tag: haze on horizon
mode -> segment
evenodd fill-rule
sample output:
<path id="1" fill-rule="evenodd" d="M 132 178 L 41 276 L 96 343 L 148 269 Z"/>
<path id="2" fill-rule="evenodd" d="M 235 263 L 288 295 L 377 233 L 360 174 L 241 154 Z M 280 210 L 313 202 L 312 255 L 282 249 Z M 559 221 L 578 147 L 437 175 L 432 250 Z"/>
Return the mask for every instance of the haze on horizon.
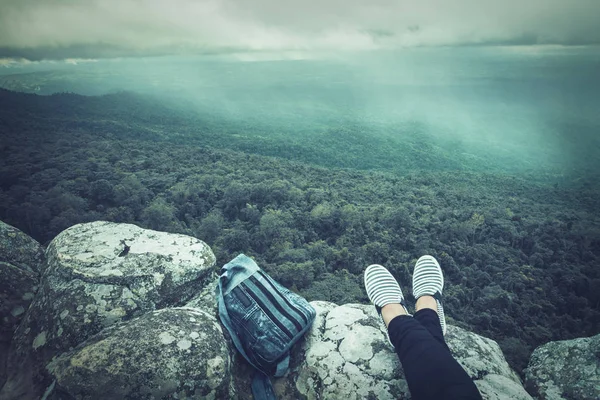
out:
<path id="1" fill-rule="evenodd" d="M 42 2 L 31 0 L 1 0 L 0 5 L 0 58 L 30 61 L 167 55 L 178 54 L 205 54 L 251 52 L 367 50 L 428 46 L 499 45 L 600 45 L 600 2 L 593 0 L 506 0 L 502 2 L 486 0 L 433 0 L 425 2 L 406 0 L 308 0 L 301 2 L 283 2 L 276 0 L 174 0 L 167 2 L 156 0 L 50 0 Z"/>
<path id="2" fill-rule="evenodd" d="M 283 134 L 286 142 L 297 136 L 309 141 L 350 129 L 373 142 L 390 139 L 404 147 L 407 137 L 427 136 L 428 145 L 449 150 L 447 155 L 483 165 L 493 157 L 501 167 L 521 166 L 525 169 L 569 171 L 583 167 L 594 172 L 600 159 L 600 72 L 600 1 L 590 0 L 545 0 L 515 1 L 434 0 L 426 2 L 379 0 L 367 1 L 315 0 L 285 4 L 272 0 L 210 0 L 206 1 L 174 0 L 168 3 L 156 0 L 49 0 L 42 3 L 31 0 L 0 0 L 0 66 L 12 68 L 0 68 L 0 87 L 43 94 L 62 92 L 98 95 L 126 90 L 158 95 L 165 104 L 190 106 L 196 114 L 207 116 L 231 133 L 239 126 L 253 126 L 242 134 L 255 137 Z"/>

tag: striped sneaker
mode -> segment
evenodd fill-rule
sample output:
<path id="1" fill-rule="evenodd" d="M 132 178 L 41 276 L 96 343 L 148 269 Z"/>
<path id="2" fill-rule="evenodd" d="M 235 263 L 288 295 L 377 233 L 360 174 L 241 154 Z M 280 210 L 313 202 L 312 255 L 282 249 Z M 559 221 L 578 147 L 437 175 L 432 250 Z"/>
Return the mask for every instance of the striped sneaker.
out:
<path id="1" fill-rule="evenodd" d="M 380 265 L 375 264 L 368 266 L 364 273 L 364 282 L 368 297 L 375 306 L 378 313 L 381 317 L 381 308 L 388 304 L 401 304 L 408 314 L 402 291 L 396 280 L 386 268 Z"/>
<path id="2" fill-rule="evenodd" d="M 444 336 L 446 333 L 446 324 L 444 311 L 442 303 L 442 292 L 444 284 L 444 280 L 442 271 L 440 265 L 434 257 L 426 255 L 418 259 L 413 274 L 413 294 L 416 300 L 417 299 L 422 296 L 427 295 L 434 297 L 437 304 L 437 312 Z"/>

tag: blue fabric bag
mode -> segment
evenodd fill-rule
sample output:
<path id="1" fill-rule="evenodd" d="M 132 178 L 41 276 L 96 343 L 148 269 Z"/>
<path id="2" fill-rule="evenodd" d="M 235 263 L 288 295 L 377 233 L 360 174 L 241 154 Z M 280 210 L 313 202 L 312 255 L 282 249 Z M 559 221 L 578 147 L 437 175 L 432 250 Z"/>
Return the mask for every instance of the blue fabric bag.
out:
<path id="1" fill-rule="evenodd" d="M 269 376 L 281 377 L 288 371 L 291 347 L 300 339 L 313 323 L 316 313 L 313 307 L 304 299 L 279 284 L 263 271 L 258 266 L 251 258 L 241 254 L 222 267 L 216 291 L 219 315 L 222 323 L 229 333 L 236 348 L 257 371 L 252 381 L 252 391 L 255 400 L 276 399 Z"/>

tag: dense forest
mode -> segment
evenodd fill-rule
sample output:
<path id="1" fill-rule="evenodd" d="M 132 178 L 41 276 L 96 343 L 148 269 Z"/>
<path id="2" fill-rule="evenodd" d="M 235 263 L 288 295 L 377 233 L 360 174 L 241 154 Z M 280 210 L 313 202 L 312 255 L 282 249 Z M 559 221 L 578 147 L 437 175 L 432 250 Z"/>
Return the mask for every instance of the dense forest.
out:
<path id="1" fill-rule="evenodd" d="M 415 260 L 425 253 L 438 258 L 446 276 L 445 299 L 449 321 L 497 340 L 512 366 L 521 371 L 534 347 L 548 341 L 597 334 L 600 330 L 600 219 L 597 212 L 600 190 L 585 175 L 571 181 L 544 175 L 535 180 L 523 176 L 476 170 L 468 163 L 456 161 L 451 150 L 427 146 L 418 130 L 405 142 L 401 159 L 391 145 L 365 140 L 359 127 L 316 141 L 285 141 L 275 134 L 259 140 L 252 134 L 257 128 L 240 124 L 223 128 L 208 116 L 177 112 L 160 103 L 128 93 L 97 97 L 62 94 L 47 97 L 0 90 L 0 219 L 19 228 L 45 244 L 64 229 L 76 223 L 97 220 L 133 223 L 143 227 L 191 235 L 206 241 L 214 251 L 220 266 L 242 251 L 253 258 L 276 279 L 311 300 L 368 303 L 362 284 L 362 270 L 373 262 L 389 267 L 408 294 Z M 424 156 L 429 169 L 417 168 Z"/>

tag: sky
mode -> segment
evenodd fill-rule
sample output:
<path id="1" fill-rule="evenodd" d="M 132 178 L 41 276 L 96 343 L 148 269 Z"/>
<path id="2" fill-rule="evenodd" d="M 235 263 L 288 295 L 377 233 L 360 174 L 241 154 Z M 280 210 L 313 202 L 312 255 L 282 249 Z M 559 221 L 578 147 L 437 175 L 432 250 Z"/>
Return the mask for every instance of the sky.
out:
<path id="1" fill-rule="evenodd" d="M 50 60 L 107 58 L 129 56 L 152 56 L 174 54 L 211 54 L 245 52 L 363 50 L 426 46 L 509 45 L 600 45 L 600 0 L 304 0 L 20 0 L 0 0 L 0 59 Z"/>

